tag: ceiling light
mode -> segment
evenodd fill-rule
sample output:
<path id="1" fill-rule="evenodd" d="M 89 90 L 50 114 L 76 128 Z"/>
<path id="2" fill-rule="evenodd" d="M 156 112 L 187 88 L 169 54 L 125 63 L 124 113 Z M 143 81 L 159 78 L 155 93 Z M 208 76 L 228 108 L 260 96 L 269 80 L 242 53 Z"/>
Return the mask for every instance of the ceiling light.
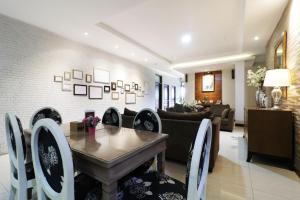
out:
<path id="1" fill-rule="evenodd" d="M 131 53 L 131 56 L 135 56 L 135 53 Z"/>
<path id="2" fill-rule="evenodd" d="M 86 32 L 84 32 L 84 36 L 88 36 L 89 34 Z"/>
<path id="3" fill-rule="evenodd" d="M 257 36 L 255 36 L 254 39 L 256 41 L 258 41 L 260 38 Z"/>
<path id="4" fill-rule="evenodd" d="M 115 49 L 119 49 L 119 45 L 115 45 L 114 49 L 115 47 Z"/>
<path id="5" fill-rule="evenodd" d="M 190 34 L 185 34 L 181 37 L 181 41 L 183 44 L 187 44 L 191 42 L 192 38 Z"/>

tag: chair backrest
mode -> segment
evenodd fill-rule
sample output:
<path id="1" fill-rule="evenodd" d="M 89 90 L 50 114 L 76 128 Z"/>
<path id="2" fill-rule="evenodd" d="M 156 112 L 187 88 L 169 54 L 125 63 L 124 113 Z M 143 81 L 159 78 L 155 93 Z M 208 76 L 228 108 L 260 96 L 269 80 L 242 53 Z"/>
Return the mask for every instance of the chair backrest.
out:
<path id="1" fill-rule="evenodd" d="M 36 122 L 41 119 L 48 118 L 52 119 L 53 120 L 58 124 L 61 124 L 62 122 L 62 118 L 59 112 L 55 109 L 51 107 L 45 107 L 38 110 L 33 114 L 31 118 L 29 127 L 32 129 Z"/>
<path id="2" fill-rule="evenodd" d="M 209 165 L 210 151 L 212 139 L 212 127 L 210 119 L 203 119 L 200 125 L 193 148 L 191 161 L 187 168 L 189 169 L 189 176 L 187 180 L 188 182 L 187 200 L 193 200 L 197 199 L 206 200 L 206 187 L 208 171 Z"/>
<path id="3" fill-rule="evenodd" d="M 133 128 L 135 129 L 149 131 L 159 133 L 161 133 L 162 127 L 161 120 L 158 114 L 154 111 L 152 109 L 146 108 L 147 109 L 142 109 L 135 117 L 133 123 Z"/>
<path id="4" fill-rule="evenodd" d="M 113 107 L 111 107 L 107 109 L 104 114 L 102 119 L 102 123 L 108 125 L 116 126 L 121 127 L 122 125 L 122 118 L 120 113 L 117 108 Z"/>
<path id="5" fill-rule="evenodd" d="M 38 199 L 41 200 L 45 200 L 46 198 L 58 200 L 66 199 L 70 200 L 74 200 L 74 182 L 72 154 L 70 148 L 66 139 L 63 132 L 55 121 L 51 119 L 42 119 L 37 121 L 32 130 L 31 144 L 33 163 L 35 174 L 37 187 Z"/>
<path id="6" fill-rule="evenodd" d="M 5 118 L 6 136 L 9 156 L 10 160 L 11 174 L 10 173 L 11 180 L 11 184 L 17 191 L 18 195 L 21 200 L 24 195 L 24 199 L 28 198 L 27 197 L 27 181 L 25 165 L 26 148 L 24 134 L 23 136 L 23 131 L 21 123 L 19 119 L 14 114 L 10 113 L 6 113 Z"/>

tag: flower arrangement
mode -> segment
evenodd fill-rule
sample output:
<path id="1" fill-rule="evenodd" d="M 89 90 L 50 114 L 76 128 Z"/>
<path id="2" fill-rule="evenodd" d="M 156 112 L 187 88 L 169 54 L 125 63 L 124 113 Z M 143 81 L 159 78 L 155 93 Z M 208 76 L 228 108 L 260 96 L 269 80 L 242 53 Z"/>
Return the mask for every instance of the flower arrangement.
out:
<path id="1" fill-rule="evenodd" d="M 101 120 L 99 117 L 95 116 L 96 117 L 91 116 L 87 116 L 89 117 L 84 118 L 82 122 L 83 122 L 84 125 L 88 127 L 93 127 L 94 129 Z"/>
<path id="2" fill-rule="evenodd" d="M 252 86 L 257 88 L 262 87 L 264 80 L 267 69 L 266 67 L 258 66 L 255 72 L 251 70 L 248 70 L 247 73 L 247 82 L 248 86 Z"/>

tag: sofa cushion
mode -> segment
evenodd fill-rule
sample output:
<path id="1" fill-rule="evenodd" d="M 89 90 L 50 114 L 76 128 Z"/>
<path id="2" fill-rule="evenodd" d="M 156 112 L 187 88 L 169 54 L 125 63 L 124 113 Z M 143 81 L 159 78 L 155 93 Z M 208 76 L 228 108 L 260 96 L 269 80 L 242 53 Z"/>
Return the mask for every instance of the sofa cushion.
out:
<path id="1" fill-rule="evenodd" d="M 137 112 L 135 111 L 130 110 L 126 108 L 124 110 L 124 115 L 129 116 L 136 116 Z"/>
<path id="2" fill-rule="evenodd" d="M 183 104 L 179 104 L 175 103 L 174 108 L 174 110 L 172 111 L 181 113 L 185 112 L 185 110 Z"/>
<path id="3" fill-rule="evenodd" d="M 205 118 L 210 118 L 211 116 L 211 112 L 209 111 L 204 111 L 192 113 L 186 113 L 168 112 L 164 111 L 160 109 L 158 109 L 157 112 L 159 116 L 163 119 L 167 119 L 182 120 L 196 121 L 200 121 Z"/>
<path id="4" fill-rule="evenodd" d="M 216 115 L 217 116 L 221 117 L 222 115 L 223 110 L 226 109 L 230 109 L 230 106 L 228 105 L 217 105 L 215 104 L 210 106 L 210 111 Z"/>
<path id="5" fill-rule="evenodd" d="M 230 109 L 227 108 L 223 110 L 221 116 L 222 119 L 228 118 L 228 116 Z"/>

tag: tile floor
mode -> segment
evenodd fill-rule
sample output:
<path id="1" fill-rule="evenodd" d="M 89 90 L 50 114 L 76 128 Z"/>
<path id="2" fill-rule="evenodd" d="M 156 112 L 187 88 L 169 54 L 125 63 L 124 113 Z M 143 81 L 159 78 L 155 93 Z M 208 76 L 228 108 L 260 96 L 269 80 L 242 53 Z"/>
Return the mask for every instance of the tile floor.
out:
<path id="1" fill-rule="evenodd" d="M 294 172 L 287 169 L 277 167 L 258 160 L 253 163 L 249 163 L 245 162 L 246 156 L 246 147 L 243 137 L 243 128 L 239 127 L 236 127 L 233 133 L 225 132 L 221 132 L 220 143 L 220 152 L 213 173 L 209 174 L 207 192 L 207 200 L 300 200 L 300 179 Z M 7 154 L 0 156 L 0 200 L 4 200 L 8 199 L 9 183 L 9 163 Z M 171 162 L 167 162 L 166 167 L 166 173 L 175 178 L 184 182 L 185 180 L 185 166 Z"/>

